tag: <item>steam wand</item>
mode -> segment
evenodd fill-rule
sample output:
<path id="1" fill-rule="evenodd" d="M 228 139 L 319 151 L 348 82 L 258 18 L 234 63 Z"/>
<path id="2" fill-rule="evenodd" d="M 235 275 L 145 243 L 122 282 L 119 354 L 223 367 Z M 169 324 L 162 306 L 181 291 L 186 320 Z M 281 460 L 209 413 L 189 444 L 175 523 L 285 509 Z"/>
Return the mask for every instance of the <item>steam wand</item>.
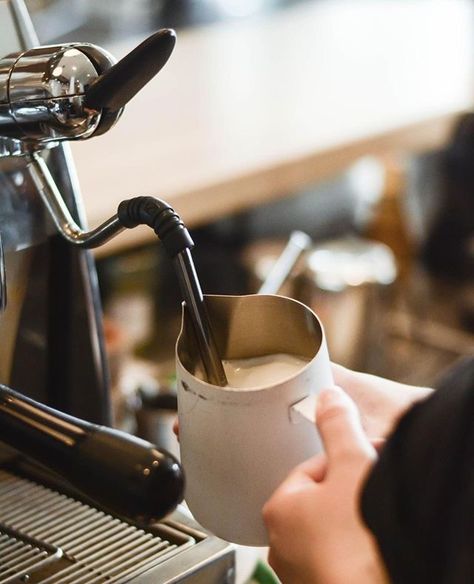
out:
<path id="1" fill-rule="evenodd" d="M 166 251 L 173 261 L 178 277 L 182 294 L 191 319 L 192 328 L 204 370 L 206 380 L 214 385 L 223 386 L 227 385 L 227 380 L 214 338 L 201 287 L 199 282 L 190 251 L 194 247 L 194 243 L 186 227 L 175 211 L 164 201 L 150 197 L 138 197 L 121 202 L 118 209 L 118 220 L 123 227 L 132 228 L 141 224 L 149 225 L 159 237 L 163 244 Z"/>
<path id="2" fill-rule="evenodd" d="M 181 290 L 191 321 L 196 344 L 198 348 L 206 379 L 210 383 L 220 386 L 227 386 L 227 380 L 216 345 L 206 308 L 202 291 L 190 251 L 194 247 L 194 243 L 186 227 L 175 211 L 164 201 L 151 197 L 137 197 L 120 203 L 117 214 L 91 231 L 85 231 L 79 227 L 72 217 L 46 164 L 38 152 L 33 151 L 29 154 L 27 167 L 39 193 L 58 230 L 65 239 L 78 247 L 89 248 L 98 247 L 117 235 L 126 228 L 133 228 L 141 224 L 150 226 L 162 242 L 173 263 L 178 276 Z"/>

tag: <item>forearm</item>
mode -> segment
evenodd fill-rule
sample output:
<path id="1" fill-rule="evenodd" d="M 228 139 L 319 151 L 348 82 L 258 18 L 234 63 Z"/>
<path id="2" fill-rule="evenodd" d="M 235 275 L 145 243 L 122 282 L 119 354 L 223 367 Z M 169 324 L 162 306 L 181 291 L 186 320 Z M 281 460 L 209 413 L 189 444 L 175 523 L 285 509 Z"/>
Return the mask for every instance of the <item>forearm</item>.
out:
<path id="1" fill-rule="evenodd" d="M 352 371 L 334 363 L 332 367 L 336 384 L 343 388 L 355 402 L 359 409 L 364 429 L 371 440 L 388 436 L 400 418 L 412 405 L 430 396 L 434 392 L 432 388 L 407 385 L 364 373 Z"/>

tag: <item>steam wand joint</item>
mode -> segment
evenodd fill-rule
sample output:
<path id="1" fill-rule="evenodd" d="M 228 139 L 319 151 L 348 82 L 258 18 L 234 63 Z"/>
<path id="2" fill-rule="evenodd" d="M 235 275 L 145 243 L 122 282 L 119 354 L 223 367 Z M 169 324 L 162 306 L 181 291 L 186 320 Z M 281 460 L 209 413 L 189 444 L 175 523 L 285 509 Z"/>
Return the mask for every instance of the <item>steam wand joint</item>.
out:
<path id="1" fill-rule="evenodd" d="M 117 213 L 120 224 L 126 228 L 133 228 L 142 224 L 147 225 L 152 228 L 161 241 L 166 251 L 171 258 L 174 258 L 183 251 L 194 247 L 194 243 L 186 227 L 180 217 L 168 203 L 159 199 L 149 196 L 141 196 L 120 202 Z"/>

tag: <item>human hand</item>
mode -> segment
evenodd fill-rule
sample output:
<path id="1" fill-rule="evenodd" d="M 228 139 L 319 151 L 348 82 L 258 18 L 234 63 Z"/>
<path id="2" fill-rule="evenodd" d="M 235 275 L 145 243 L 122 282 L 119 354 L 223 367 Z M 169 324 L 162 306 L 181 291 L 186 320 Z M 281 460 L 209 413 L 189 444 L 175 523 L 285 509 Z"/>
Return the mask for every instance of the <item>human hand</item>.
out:
<path id="1" fill-rule="evenodd" d="M 387 582 L 383 566 L 370 532 L 363 525 L 358 509 L 360 492 L 366 475 L 376 458 L 376 453 L 363 431 L 355 405 L 341 389 L 333 388 L 322 393 L 318 401 L 316 416 L 318 428 L 327 453 L 312 458 L 296 468 L 274 493 L 262 510 L 270 541 L 269 562 L 284 584 L 377 584 Z"/>
<path id="2" fill-rule="evenodd" d="M 434 391 L 430 388 L 407 385 L 372 375 L 353 371 L 336 364 L 332 364 L 332 370 L 336 385 L 340 386 L 352 399 L 356 404 L 359 410 L 363 428 L 373 444 L 378 446 L 390 433 L 398 420 L 412 405 L 428 396 Z"/>

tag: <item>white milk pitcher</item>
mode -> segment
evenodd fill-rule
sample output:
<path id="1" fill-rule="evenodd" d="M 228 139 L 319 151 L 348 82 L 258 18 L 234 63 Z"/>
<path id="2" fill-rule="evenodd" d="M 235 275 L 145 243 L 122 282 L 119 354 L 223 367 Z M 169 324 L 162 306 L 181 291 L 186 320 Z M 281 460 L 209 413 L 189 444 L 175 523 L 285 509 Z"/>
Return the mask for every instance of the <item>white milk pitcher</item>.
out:
<path id="1" fill-rule="evenodd" d="M 219 351 L 224 363 L 250 359 L 250 364 L 274 360 L 286 362 L 277 366 L 265 366 L 243 382 L 243 387 L 220 387 L 204 382 L 200 376 L 199 354 L 192 340 L 191 326 L 184 308 L 182 328 L 176 348 L 181 461 L 186 475 L 186 501 L 193 515 L 201 525 L 225 540 L 243 545 L 264 546 L 268 544 L 266 531 L 261 514 L 263 505 L 291 470 L 297 465 L 320 451 L 322 446 L 314 425 L 315 398 L 319 391 L 333 385 L 330 363 L 323 328 L 316 315 L 302 303 L 285 297 L 273 295 L 251 295 L 247 296 L 206 296 L 205 301 Z M 243 370 L 238 369 L 236 377 L 233 372 L 228 369 L 230 386 Z"/>

